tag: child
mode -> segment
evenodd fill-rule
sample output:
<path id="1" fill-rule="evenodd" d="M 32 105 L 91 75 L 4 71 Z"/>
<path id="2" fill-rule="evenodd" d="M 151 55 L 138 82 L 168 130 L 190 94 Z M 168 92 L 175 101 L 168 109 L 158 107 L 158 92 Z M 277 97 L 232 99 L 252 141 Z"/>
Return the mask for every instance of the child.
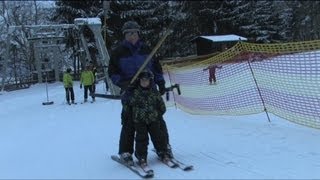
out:
<path id="1" fill-rule="evenodd" d="M 212 80 L 213 82 L 213 84 L 216 85 L 216 68 L 220 69 L 223 67 L 220 65 L 211 65 L 206 68 L 202 70 L 204 71 L 207 70 L 209 70 L 209 82 L 211 86 L 212 84 Z"/>
<path id="2" fill-rule="evenodd" d="M 72 77 L 70 73 L 71 73 L 71 68 L 68 68 L 66 72 L 65 74 L 64 72 L 63 79 L 64 86 L 66 93 L 66 98 L 67 102 L 69 105 L 74 104 L 75 104 L 74 99 L 73 81 Z M 70 95 L 71 97 L 71 103 L 70 102 Z"/>
<path id="3" fill-rule="evenodd" d="M 159 116 L 161 116 L 165 113 L 166 109 L 165 105 L 162 98 L 160 94 L 156 89 L 152 87 L 153 78 L 153 74 L 150 72 L 144 71 L 139 74 L 137 81 L 137 87 L 134 89 L 132 98 L 130 100 L 129 104 L 132 108 L 133 120 L 136 133 L 135 141 L 136 141 L 135 151 L 135 155 L 138 160 L 138 164 L 141 166 L 147 166 L 147 148 L 149 139 L 148 138 L 148 133 L 149 133 L 155 148 L 161 160 L 168 160 L 169 157 L 167 152 L 165 136 L 160 129 L 160 123 Z"/>

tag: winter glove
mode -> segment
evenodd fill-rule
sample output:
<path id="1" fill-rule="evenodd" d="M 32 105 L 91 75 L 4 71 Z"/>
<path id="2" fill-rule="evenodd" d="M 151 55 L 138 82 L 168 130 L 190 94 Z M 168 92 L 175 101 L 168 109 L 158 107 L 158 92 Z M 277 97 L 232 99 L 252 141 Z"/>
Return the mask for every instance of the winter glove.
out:
<path id="1" fill-rule="evenodd" d="M 82 84 L 80 84 L 80 89 L 82 89 Z"/>
<path id="2" fill-rule="evenodd" d="M 160 81 L 158 84 L 159 90 L 159 94 L 160 92 L 161 96 L 165 94 L 166 90 L 165 85 L 165 81 Z"/>

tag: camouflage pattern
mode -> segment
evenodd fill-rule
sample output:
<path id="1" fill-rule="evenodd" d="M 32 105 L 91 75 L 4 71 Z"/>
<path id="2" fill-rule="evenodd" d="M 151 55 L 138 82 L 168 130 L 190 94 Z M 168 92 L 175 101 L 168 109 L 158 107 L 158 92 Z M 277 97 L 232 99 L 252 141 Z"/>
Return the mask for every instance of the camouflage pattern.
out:
<path id="1" fill-rule="evenodd" d="M 159 117 L 163 115 L 165 113 L 166 109 L 165 104 L 160 94 L 156 89 L 152 88 L 150 88 L 144 89 L 139 86 L 134 91 L 132 96 L 130 100 L 130 106 L 132 106 L 132 110 L 133 120 L 136 123 L 143 123 L 150 124 L 150 123 L 155 121 L 159 121 Z"/>

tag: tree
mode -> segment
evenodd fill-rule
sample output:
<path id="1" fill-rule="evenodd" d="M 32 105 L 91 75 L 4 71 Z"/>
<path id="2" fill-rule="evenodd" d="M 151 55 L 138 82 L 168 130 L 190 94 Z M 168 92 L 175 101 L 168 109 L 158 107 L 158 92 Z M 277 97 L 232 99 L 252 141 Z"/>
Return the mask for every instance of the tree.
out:
<path id="1" fill-rule="evenodd" d="M 286 2 L 287 6 L 292 9 L 293 13 L 292 22 L 293 40 L 310 40 L 319 39 L 320 37 L 320 17 L 319 13 L 320 3 L 319 1 L 308 1 L 296 0 L 294 1 L 290 1 Z"/>
<path id="2" fill-rule="evenodd" d="M 14 74 L 18 77 L 28 76 L 32 70 L 33 57 L 28 43 L 27 38 L 29 34 L 28 30 L 23 26 L 27 25 L 44 24 L 49 23 L 48 18 L 50 15 L 50 9 L 46 8 L 42 6 L 37 2 L 33 1 L 1 1 L 0 8 L 0 19 L 2 19 L 0 28 L 1 35 L 0 42 L 1 48 L 2 50 L 0 55 L 4 57 L 6 52 L 7 48 L 9 48 L 9 57 L 6 59 L 7 63 L 1 67 L 5 68 L 2 72 L 7 72 L 7 74 Z M 7 43 L 6 41 L 10 26 L 18 26 L 22 27 L 20 31 L 16 30 L 11 33 L 11 41 Z M 37 18 L 33 17 L 37 16 Z"/>

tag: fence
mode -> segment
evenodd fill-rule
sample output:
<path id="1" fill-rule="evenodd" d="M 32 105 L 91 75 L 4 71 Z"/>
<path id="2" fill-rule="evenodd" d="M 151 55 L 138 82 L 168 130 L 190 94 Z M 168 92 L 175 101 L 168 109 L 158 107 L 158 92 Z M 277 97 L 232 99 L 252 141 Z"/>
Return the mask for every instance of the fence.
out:
<path id="1" fill-rule="evenodd" d="M 175 91 L 171 96 L 171 103 L 175 103 L 178 107 L 187 112 L 194 114 L 235 115 L 241 115 L 268 112 L 293 122 L 315 128 L 320 128 L 320 40 L 312 41 L 278 44 L 257 44 L 240 42 L 233 47 L 222 53 L 200 61 L 181 61 L 164 65 L 164 70 L 169 83 L 174 84 L 180 84 L 181 93 L 180 97 Z"/>

